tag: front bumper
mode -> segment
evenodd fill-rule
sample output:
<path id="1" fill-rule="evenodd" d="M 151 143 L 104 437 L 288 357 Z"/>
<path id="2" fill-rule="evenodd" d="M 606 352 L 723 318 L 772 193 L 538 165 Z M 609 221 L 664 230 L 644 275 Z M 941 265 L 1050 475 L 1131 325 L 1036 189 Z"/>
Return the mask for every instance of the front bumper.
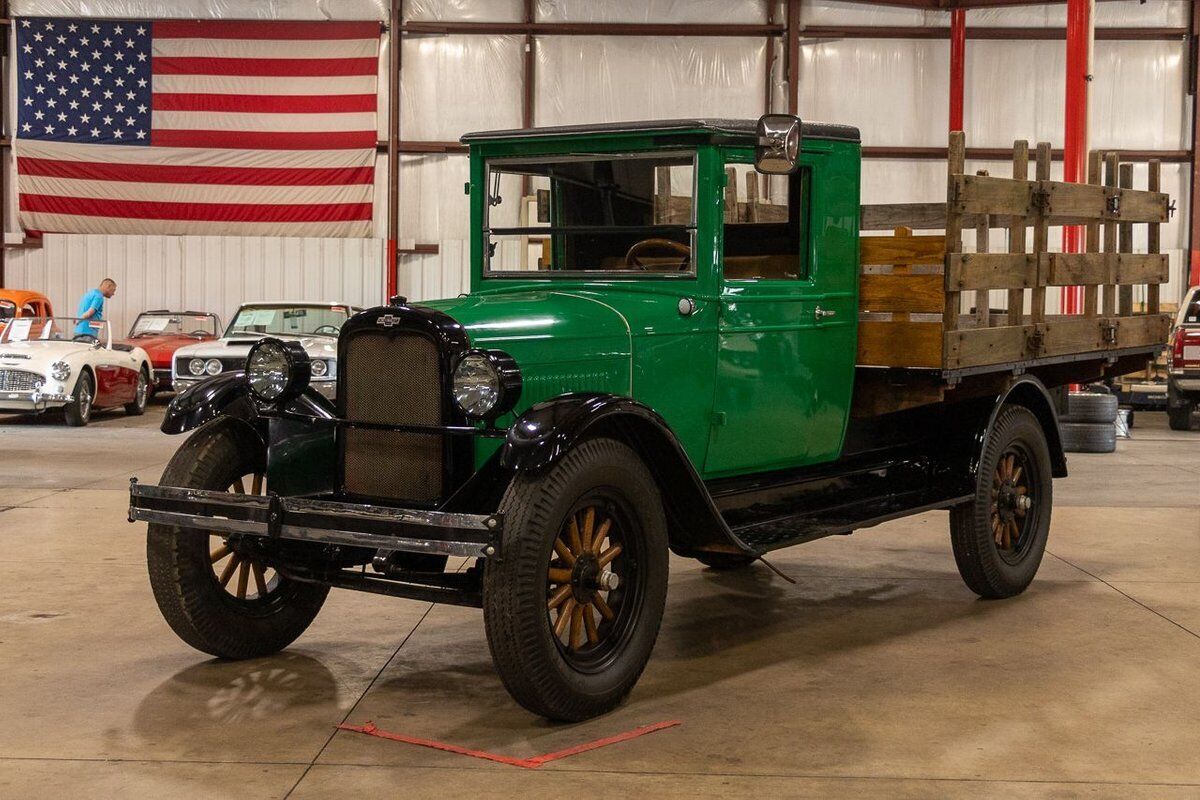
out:
<path id="1" fill-rule="evenodd" d="M 173 378 L 171 369 L 153 369 L 153 388 L 157 391 L 171 391 L 173 387 Z"/>
<path id="2" fill-rule="evenodd" d="M 35 390 L 31 391 L 0 391 L 0 411 L 13 412 L 40 412 L 52 408 L 60 407 L 72 401 L 73 397 L 69 394 L 57 393 L 48 393 Z"/>
<path id="3" fill-rule="evenodd" d="M 1175 388 L 1178 391 L 1186 393 L 1200 393 L 1200 371 L 1189 369 L 1172 371 L 1169 378 L 1170 382 Z"/>
<path id="4" fill-rule="evenodd" d="M 129 522 L 144 521 L 210 533 L 229 534 L 416 553 L 468 557 L 489 557 L 498 554 L 504 520 L 501 514 L 483 515 L 418 510 L 274 496 L 239 495 L 227 492 L 144 485 L 131 480 Z"/>
<path id="5" fill-rule="evenodd" d="M 319 381 L 313 380 L 308 384 L 331 402 L 336 399 L 336 380 Z M 206 376 L 202 378 L 188 378 L 176 376 L 172 382 L 173 389 L 178 394 L 195 385 L 215 376 Z M 221 375 L 230 373 L 218 373 Z"/>

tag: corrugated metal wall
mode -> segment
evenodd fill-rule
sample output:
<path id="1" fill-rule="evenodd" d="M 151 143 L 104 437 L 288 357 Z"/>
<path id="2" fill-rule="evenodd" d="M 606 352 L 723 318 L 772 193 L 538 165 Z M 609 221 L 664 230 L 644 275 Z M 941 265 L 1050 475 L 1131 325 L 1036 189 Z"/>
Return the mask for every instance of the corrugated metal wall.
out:
<path id="1" fill-rule="evenodd" d="M 146 309 L 163 308 L 216 312 L 226 324 L 239 303 L 250 300 L 289 300 L 340 301 L 363 306 L 377 305 L 384 298 L 383 241 L 378 239 L 326 239 L 306 238 L 59 235 L 46 235 L 43 248 L 10 252 L 6 268 L 6 282 L 9 286 L 35 288 L 48 294 L 58 315 L 73 316 L 81 295 L 108 276 L 118 282 L 117 295 L 108 302 L 107 316 L 114 324 L 114 334 L 127 331 L 137 314 Z"/>

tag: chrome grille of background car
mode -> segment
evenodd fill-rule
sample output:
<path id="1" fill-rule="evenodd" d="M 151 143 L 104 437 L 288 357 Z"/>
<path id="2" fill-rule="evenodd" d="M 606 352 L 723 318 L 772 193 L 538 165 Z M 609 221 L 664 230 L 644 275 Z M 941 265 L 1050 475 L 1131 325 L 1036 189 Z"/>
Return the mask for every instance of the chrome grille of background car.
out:
<path id="1" fill-rule="evenodd" d="M 0 369 L 0 391 L 32 391 L 41 387 L 44 382 L 43 376 L 35 372 L 7 369 Z"/>
<path id="2" fill-rule="evenodd" d="M 345 345 L 344 369 L 345 390 L 344 407 L 347 420 L 380 424 L 442 425 L 442 376 L 437 345 L 425 336 L 409 332 L 368 332 L 354 335 Z M 396 432 L 346 429 L 342 438 L 344 488 L 349 494 L 400 501 L 431 502 L 443 496 L 443 436 Z"/>

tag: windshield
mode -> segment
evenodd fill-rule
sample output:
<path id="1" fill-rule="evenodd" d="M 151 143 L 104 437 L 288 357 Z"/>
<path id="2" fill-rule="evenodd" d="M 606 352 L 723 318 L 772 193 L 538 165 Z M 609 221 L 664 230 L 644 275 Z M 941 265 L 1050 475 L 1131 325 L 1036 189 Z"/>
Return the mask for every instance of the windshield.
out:
<path id="1" fill-rule="evenodd" d="M 1190 300 L 1182 311 L 1181 318 L 1181 324 L 1189 326 L 1196 325 L 1200 325 L 1200 291 L 1194 292 Z"/>
<path id="2" fill-rule="evenodd" d="M 694 152 L 644 155 L 615 155 L 490 161 L 488 167 L 486 242 L 487 274 L 572 273 L 617 273 L 627 277 L 693 274 L 694 194 Z"/>
<path id="3" fill-rule="evenodd" d="M 107 345 L 109 334 L 108 323 L 103 321 L 98 322 L 65 317 L 43 318 L 24 317 L 13 319 L 5 325 L 0 335 L 0 342 L 37 341 L 63 341 L 100 342 Z"/>
<path id="4" fill-rule="evenodd" d="M 194 314 L 162 312 L 148 312 L 139 315 L 130 332 L 130 338 L 161 335 L 186 335 L 200 337 L 217 335 L 217 318 L 210 314 Z"/>
<path id="5" fill-rule="evenodd" d="M 344 306 L 274 306 L 266 307 L 246 306 L 241 308 L 225 333 L 226 337 L 239 334 L 284 335 L 324 335 L 336 337 L 349 315 L 349 310 Z"/>

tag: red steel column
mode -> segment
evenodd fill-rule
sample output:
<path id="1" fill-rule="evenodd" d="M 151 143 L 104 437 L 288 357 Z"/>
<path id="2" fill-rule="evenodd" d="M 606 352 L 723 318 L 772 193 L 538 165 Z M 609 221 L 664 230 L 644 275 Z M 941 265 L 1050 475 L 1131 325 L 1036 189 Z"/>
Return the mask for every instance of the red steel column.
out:
<path id="1" fill-rule="evenodd" d="M 1066 40 L 1065 122 L 1064 141 L 1064 181 L 1084 184 L 1087 178 L 1089 83 L 1091 76 L 1092 50 L 1094 35 L 1092 7 L 1094 0 L 1068 0 Z M 1061 299 L 1061 308 L 1064 313 L 1077 314 L 1083 311 L 1083 288 L 1078 286 L 1064 287 Z M 1084 251 L 1084 226 L 1066 226 L 1063 230 L 1063 252 L 1078 253 Z"/>
<path id="2" fill-rule="evenodd" d="M 387 235 L 385 259 L 385 302 L 397 293 L 398 274 L 399 202 L 400 157 L 399 152 L 400 117 L 400 78 L 402 37 L 401 33 L 402 19 L 402 0 L 392 0 L 389 17 L 388 128 L 387 150 L 388 158 L 388 176 Z"/>
<path id="3" fill-rule="evenodd" d="M 1189 213 L 1190 218 L 1188 240 L 1189 255 L 1188 286 L 1200 285 L 1200 157 L 1198 157 L 1198 143 L 1200 135 L 1200 15 L 1193 2 L 1190 12 L 1190 40 L 1191 58 L 1189 88 L 1192 100 L 1192 115 L 1191 170 Z"/>
<path id="4" fill-rule="evenodd" d="M 949 131 L 964 131 L 964 103 L 966 26 L 964 9 L 954 9 L 951 13 L 950 58 Z"/>

